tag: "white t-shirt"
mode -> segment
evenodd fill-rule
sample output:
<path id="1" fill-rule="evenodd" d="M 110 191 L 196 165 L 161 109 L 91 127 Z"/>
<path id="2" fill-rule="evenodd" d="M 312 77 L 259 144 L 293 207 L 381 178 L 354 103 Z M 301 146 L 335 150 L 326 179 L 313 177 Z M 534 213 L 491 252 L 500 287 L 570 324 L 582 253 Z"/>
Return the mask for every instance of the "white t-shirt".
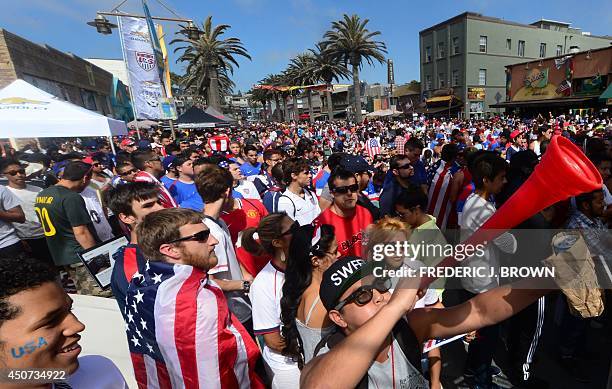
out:
<path id="1" fill-rule="evenodd" d="M 213 237 L 219 242 L 215 247 L 214 251 L 218 261 L 216 266 L 208 271 L 208 274 L 213 275 L 218 279 L 231 280 L 244 280 L 231 238 L 231 236 L 226 224 L 222 219 L 214 220 L 206 216 L 203 221 L 210 230 Z M 228 302 L 228 307 L 241 323 L 248 321 L 251 317 L 251 306 L 241 291 L 235 291 L 233 292 L 224 292 Z"/>
<path id="2" fill-rule="evenodd" d="M 254 199 L 261 200 L 261 197 L 254 183 L 245 179 L 240 181 L 238 186 L 233 189 L 238 192 L 246 199 Z"/>
<path id="3" fill-rule="evenodd" d="M 75 373 L 68 377 L 67 383 L 74 389 L 128 389 L 128 386 L 122 374 L 115 364 L 109 359 L 103 356 L 97 355 L 89 355 L 78 358 L 79 366 Z M 53 389 L 61 387 L 53 385 Z"/>
<path id="4" fill-rule="evenodd" d="M 13 226 L 13 223 L 0 220 L 0 248 L 4 248 L 19 242 L 19 238 L 15 229 Z M 20 205 L 19 199 L 14 195 L 4 186 L 0 186 L 0 211 L 7 211 L 12 209 Z"/>
<path id="5" fill-rule="evenodd" d="M 87 187 L 80 193 L 84 200 L 91 219 L 96 231 L 97 236 L 102 241 L 110 240 L 114 235 L 111 227 L 107 220 L 95 190 L 90 187 Z"/>
<path id="6" fill-rule="evenodd" d="M 500 264 L 498 256 L 497 250 L 512 254 L 516 251 L 517 245 L 516 239 L 512 234 L 505 232 L 486 245 L 482 256 L 475 255 L 463 261 L 462 266 L 477 268 L 483 268 L 484 277 L 465 277 L 461 278 L 461 283 L 464 289 L 473 293 L 480 293 L 494 288 L 499 285 L 497 276 L 488 277 L 491 268 L 499 268 Z M 495 205 L 484 199 L 476 193 L 472 193 L 466 200 L 459 223 L 462 235 L 461 240 L 464 241 L 483 225 L 496 211 Z"/>
<path id="7" fill-rule="evenodd" d="M 283 192 L 283 193 L 278 202 L 278 212 L 286 212 L 287 215 L 294 220 L 298 221 L 300 225 L 304 225 L 311 224 L 321 212 L 317 197 L 314 193 L 304 188 L 304 198 L 295 194 L 288 189 Z"/>
<path id="8" fill-rule="evenodd" d="M 282 297 L 282 289 L 285 279 L 285 275 L 283 271 L 273 266 L 272 262 L 268 262 L 264 268 L 258 273 L 253 282 L 250 289 L 250 297 L 253 309 L 253 330 L 256 335 L 262 335 L 268 333 L 279 332 L 281 325 L 281 310 L 280 301 Z M 264 345 L 262 356 L 271 369 L 276 370 L 290 370 L 296 368 L 297 364 L 290 359 Z"/>
<path id="9" fill-rule="evenodd" d="M 23 239 L 42 238 L 44 237 L 44 233 L 38 217 L 34 209 L 35 201 L 38 193 L 42 191 L 42 188 L 35 186 L 26 184 L 26 189 L 20 189 L 9 187 L 6 188 L 15 195 L 18 199 L 26 219 L 25 223 L 13 223 L 13 225 L 17 231 L 18 236 Z"/>

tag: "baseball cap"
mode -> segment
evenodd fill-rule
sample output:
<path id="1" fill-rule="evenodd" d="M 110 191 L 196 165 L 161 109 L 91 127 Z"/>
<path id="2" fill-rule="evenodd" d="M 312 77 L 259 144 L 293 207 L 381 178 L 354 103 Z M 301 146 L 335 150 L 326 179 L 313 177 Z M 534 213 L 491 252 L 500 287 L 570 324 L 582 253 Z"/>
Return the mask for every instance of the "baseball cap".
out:
<path id="1" fill-rule="evenodd" d="M 141 150 L 151 150 L 151 143 L 149 140 L 145 139 L 141 139 L 138 143 L 138 149 Z"/>
<path id="2" fill-rule="evenodd" d="M 174 165 L 173 164 L 173 163 L 176 158 L 176 156 L 172 155 L 168 155 L 163 159 L 162 164 L 165 170 L 167 170 Z"/>
<path id="3" fill-rule="evenodd" d="M 134 146 L 135 144 L 135 143 L 132 139 L 128 138 L 124 139 L 120 142 L 121 146 Z"/>
<path id="4" fill-rule="evenodd" d="M 521 133 L 521 131 L 517 129 L 517 130 L 512 131 L 510 134 L 510 139 L 514 139 L 520 135 Z"/>
<path id="5" fill-rule="evenodd" d="M 340 161 L 339 165 L 348 171 L 352 173 L 356 173 L 368 171 L 373 171 L 374 167 L 367 163 L 367 162 L 362 156 L 356 155 L 349 155 L 344 156 Z"/>
<path id="6" fill-rule="evenodd" d="M 328 311 L 332 310 L 338 303 L 342 294 L 354 284 L 372 273 L 376 263 L 372 261 L 368 262 L 358 257 L 348 256 L 339 259 L 335 262 L 324 272 L 319 293 L 321 301 Z"/>

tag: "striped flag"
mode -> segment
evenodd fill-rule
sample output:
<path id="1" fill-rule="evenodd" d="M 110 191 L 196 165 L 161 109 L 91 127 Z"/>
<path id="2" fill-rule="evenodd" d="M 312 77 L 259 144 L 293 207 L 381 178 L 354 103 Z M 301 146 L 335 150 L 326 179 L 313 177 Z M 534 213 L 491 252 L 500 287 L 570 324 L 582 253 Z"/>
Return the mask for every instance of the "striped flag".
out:
<path id="1" fill-rule="evenodd" d="M 436 218 L 436 224 L 441 230 L 447 227 L 451 210 L 451 205 L 449 200 L 450 192 L 450 185 L 453 174 L 461 168 L 456 164 L 450 164 L 440 159 L 432 168 L 430 175 L 431 181 L 428 194 L 428 213 Z"/>
<path id="2" fill-rule="evenodd" d="M 124 317 L 132 362 L 139 389 L 156 388 L 263 388 L 263 384 L 252 370 L 259 355 L 259 350 L 245 329 L 230 313 L 222 290 L 202 270 L 186 265 L 173 265 L 151 260 L 133 275 L 125 299 Z"/>
<path id="3" fill-rule="evenodd" d="M 462 338 L 467 334 L 462 334 L 446 339 L 436 339 L 428 340 L 428 341 L 424 343 L 423 349 L 423 353 L 426 353 L 433 349 L 437 348 L 454 341 L 460 338 Z"/>
<path id="4" fill-rule="evenodd" d="M 221 152 L 225 152 L 227 151 L 229 147 L 230 141 L 229 137 L 226 135 L 216 135 L 208 139 L 208 145 L 211 147 L 212 151 Z"/>
<path id="5" fill-rule="evenodd" d="M 373 158 L 377 155 L 381 153 L 381 149 L 379 141 L 375 138 L 369 138 L 365 143 L 365 150 L 369 157 Z"/>

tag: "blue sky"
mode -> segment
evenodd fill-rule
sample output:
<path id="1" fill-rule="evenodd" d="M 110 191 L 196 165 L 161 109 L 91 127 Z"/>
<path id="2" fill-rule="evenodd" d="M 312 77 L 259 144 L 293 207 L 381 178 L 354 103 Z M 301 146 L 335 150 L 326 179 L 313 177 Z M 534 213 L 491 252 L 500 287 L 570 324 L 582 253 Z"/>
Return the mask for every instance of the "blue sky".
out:
<path id="1" fill-rule="evenodd" d="M 341 18 L 343 13 L 355 13 L 370 20 L 369 29 L 382 31 L 381 39 L 387 44 L 389 58 L 394 59 L 396 84 L 419 78 L 418 47 L 418 31 L 466 11 L 480 12 L 485 15 L 523 23 L 530 23 L 541 18 L 570 22 L 575 26 L 596 35 L 612 34 L 612 3 L 608 0 L 591 0 L 581 3 L 565 0 L 547 0 L 535 1 L 515 0 L 507 2 L 489 0 L 443 1 L 308 0 L 162 0 L 178 13 L 200 23 L 211 13 L 215 24 L 225 23 L 233 26 L 227 35 L 240 38 L 253 58 L 253 61 L 241 60 L 233 78 L 238 90 L 245 91 L 266 75 L 283 70 L 291 57 L 312 47 L 329 27 L 331 22 Z M 27 39 L 84 57 L 121 58 L 121 51 L 117 31 L 109 36 L 99 34 L 85 23 L 93 18 L 97 10 L 110 10 L 120 0 L 1 0 L 0 26 Z M 379 65 L 372 67 L 365 66 L 360 77 L 367 82 L 386 82 L 386 66 Z M 148 0 L 153 15 L 172 16 L 155 0 Z M 140 12 L 140 0 L 128 0 L 122 9 L 128 12 Z M 183 65 L 174 63 L 174 55 L 170 64 L 173 71 L 180 73 Z M 171 23 L 165 23 L 166 33 L 172 34 L 178 29 Z"/>

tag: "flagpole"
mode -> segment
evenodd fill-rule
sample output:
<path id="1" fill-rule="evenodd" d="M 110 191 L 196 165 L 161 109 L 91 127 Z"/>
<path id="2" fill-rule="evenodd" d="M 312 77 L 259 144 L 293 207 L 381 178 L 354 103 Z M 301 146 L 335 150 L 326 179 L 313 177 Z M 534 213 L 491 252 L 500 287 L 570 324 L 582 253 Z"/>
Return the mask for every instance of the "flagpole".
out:
<path id="1" fill-rule="evenodd" d="M 134 97 L 133 92 L 132 81 L 129 74 L 128 65 L 128 60 L 126 55 L 126 51 L 124 45 L 122 27 L 122 22 L 119 16 L 117 16 L 118 27 L 120 36 L 120 40 L 124 65 L 126 69 L 126 73 L 128 74 L 128 79 L 130 82 L 128 89 L 134 115 L 134 119 L 136 127 L 138 139 L 142 139 L 141 138 L 140 132 L 138 124 L 138 115 Z"/>

